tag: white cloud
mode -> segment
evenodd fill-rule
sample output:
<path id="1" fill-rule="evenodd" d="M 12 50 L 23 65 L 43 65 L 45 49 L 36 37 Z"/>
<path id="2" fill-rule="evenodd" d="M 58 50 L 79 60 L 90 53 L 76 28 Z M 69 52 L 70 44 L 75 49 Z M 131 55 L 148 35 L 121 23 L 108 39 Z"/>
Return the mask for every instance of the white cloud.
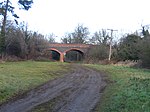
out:
<path id="1" fill-rule="evenodd" d="M 86 26 L 93 32 L 102 28 L 110 28 L 130 30 L 135 30 L 139 28 L 141 23 L 146 24 L 150 23 L 149 6 L 150 3 L 149 0 L 42 0 L 34 0 L 34 4 L 32 8 L 27 12 L 23 11 L 19 11 L 21 16 L 21 19 L 27 21 L 31 29 L 47 34 L 52 32 L 60 37 L 61 36 L 66 32 L 69 32 L 74 30 L 78 23 L 82 23 Z"/>

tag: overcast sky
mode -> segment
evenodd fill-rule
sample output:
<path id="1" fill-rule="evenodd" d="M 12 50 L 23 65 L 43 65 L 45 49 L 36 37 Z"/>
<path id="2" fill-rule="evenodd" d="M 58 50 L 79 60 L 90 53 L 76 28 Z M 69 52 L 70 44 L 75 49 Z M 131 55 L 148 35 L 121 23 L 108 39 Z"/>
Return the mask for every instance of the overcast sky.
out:
<path id="1" fill-rule="evenodd" d="M 85 26 L 87 26 L 92 33 L 99 30 L 103 28 L 106 29 L 111 28 L 119 30 L 124 30 L 125 32 L 129 32 L 134 31 L 138 29 L 140 29 L 140 25 L 143 24 L 143 25 L 150 24 L 150 0 L 34 0 L 34 3 L 32 7 L 29 11 L 16 11 L 18 12 L 21 19 L 28 23 L 30 29 L 45 34 L 53 33 L 60 38 L 67 32 L 72 32 L 74 29 L 78 24 L 82 24 Z"/>

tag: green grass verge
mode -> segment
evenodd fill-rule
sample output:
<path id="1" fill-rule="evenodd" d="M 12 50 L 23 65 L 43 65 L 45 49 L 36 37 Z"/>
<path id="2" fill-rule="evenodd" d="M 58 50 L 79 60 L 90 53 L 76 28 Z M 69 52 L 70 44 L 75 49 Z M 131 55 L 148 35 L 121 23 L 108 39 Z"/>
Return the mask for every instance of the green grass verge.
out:
<path id="1" fill-rule="evenodd" d="M 138 69 L 122 66 L 104 65 L 86 65 L 86 66 L 94 68 L 98 70 L 102 71 L 107 74 L 109 80 L 110 80 L 114 83 L 109 83 L 106 89 L 105 90 L 100 103 L 97 107 L 96 110 L 98 112 L 150 112 L 150 70 L 142 69 Z"/>
<path id="2" fill-rule="evenodd" d="M 23 62 L 10 62 L 0 63 L 0 105 L 3 101 L 4 102 L 16 94 L 20 94 L 41 84 L 49 80 L 54 79 L 54 78 L 64 76 L 62 75 L 68 71 L 68 67 L 66 63 L 50 62 L 41 62 L 29 61 L 25 61 Z"/>

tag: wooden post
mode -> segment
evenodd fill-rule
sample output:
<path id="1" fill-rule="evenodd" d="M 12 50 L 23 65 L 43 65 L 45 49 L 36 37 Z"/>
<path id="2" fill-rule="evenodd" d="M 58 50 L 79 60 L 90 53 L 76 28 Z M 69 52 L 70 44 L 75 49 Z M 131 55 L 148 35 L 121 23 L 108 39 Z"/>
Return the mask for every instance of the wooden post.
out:
<path id="1" fill-rule="evenodd" d="M 112 31 L 111 32 L 111 34 L 109 46 L 109 53 L 108 60 L 110 61 L 111 60 L 112 50 L 112 43 L 113 35 L 113 31 L 117 31 L 119 30 L 107 29 L 108 30 Z"/>

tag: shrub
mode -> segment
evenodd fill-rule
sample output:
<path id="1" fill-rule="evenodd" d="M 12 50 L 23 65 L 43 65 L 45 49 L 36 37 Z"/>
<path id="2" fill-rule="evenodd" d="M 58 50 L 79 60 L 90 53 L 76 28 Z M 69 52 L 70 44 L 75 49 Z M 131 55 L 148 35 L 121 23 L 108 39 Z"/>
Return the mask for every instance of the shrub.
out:
<path id="1" fill-rule="evenodd" d="M 108 58 L 108 55 L 109 51 L 108 53 L 109 49 L 108 46 L 102 44 L 100 45 L 94 46 L 91 48 L 89 50 L 86 57 L 86 61 L 91 62 L 91 61 L 94 62 L 99 62 L 100 60 L 104 60 Z"/>
<path id="2" fill-rule="evenodd" d="M 150 68 L 150 38 L 145 38 L 147 39 L 143 39 L 140 43 L 140 58 L 142 62 L 142 66 L 145 67 L 146 67 Z"/>

